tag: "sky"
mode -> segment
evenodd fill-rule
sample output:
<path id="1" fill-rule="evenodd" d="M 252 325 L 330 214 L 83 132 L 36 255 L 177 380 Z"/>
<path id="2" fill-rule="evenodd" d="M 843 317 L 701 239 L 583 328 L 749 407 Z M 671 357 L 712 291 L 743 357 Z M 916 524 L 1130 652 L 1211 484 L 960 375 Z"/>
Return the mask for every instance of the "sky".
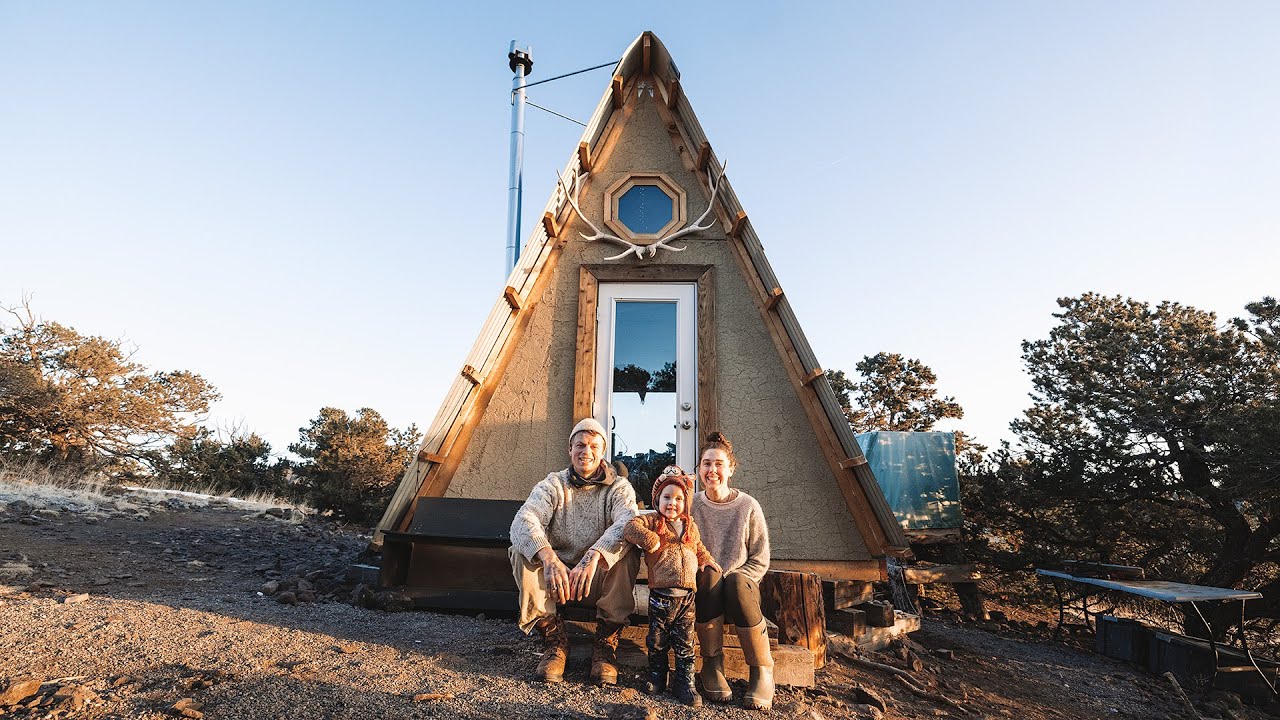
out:
<path id="1" fill-rule="evenodd" d="M 0 2 L 0 304 L 13 307 L 28 295 L 37 314 L 88 334 L 125 339 L 151 369 L 197 371 L 221 391 L 209 423 L 258 432 L 281 453 L 323 406 L 376 409 L 394 426 L 428 426 L 503 286 L 511 74 L 505 58 L 510 40 L 534 47 L 533 81 L 616 60 L 640 31 L 653 30 L 673 55 L 689 97 L 823 366 L 851 371 L 861 357 L 885 350 L 921 359 L 967 412 L 956 426 L 993 445 L 1030 403 L 1019 343 L 1048 335 L 1057 298 L 1095 292 L 1194 305 L 1228 319 L 1280 285 L 1280 3 L 1180 2 L 647 3 L 636 7 L 580 3 L 274 2 Z M 529 108 L 526 127 L 525 224 L 531 228 L 582 130 L 568 121 Z M 530 89 L 530 100 L 580 120 L 588 119 L 610 78 L 606 69 Z"/>

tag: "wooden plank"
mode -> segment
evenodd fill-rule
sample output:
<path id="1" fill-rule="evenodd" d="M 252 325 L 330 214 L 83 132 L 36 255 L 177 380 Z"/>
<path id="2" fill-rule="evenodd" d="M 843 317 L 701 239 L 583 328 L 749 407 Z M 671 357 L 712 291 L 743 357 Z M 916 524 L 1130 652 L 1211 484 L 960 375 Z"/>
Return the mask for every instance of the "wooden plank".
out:
<path id="1" fill-rule="evenodd" d="M 420 462 L 428 463 L 434 463 L 438 464 L 444 461 L 444 455 L 429 452 L 425 450 L 420 450 L 417 457 Z"/>
<path id="2" fill-rule="evenodd" d="M 590 147 L 588 143 L 584 141 L 578 144 L 577 151 L 579 166 L 582 172 L 590 173 L 592 168 Z"/>
<path id="3" fill-rule="evenodd" d="M 775 684 L 781 686 L 815 688 L 815 668 L 812 653 L 807 647 L 783 644 L 770 651 L 774 662 L 773 675 Z M 746 680 L 749 675 L 749 668 L 746 664 L 740 648 L 727 646 L 723 648 L 724 671 L 727 678 L 733 680 Z M 695 669 L 701 669 L 702 657 L 695 657 Z"/>
<path id="4" fill-rule="evenodd" d="M 714 266 L 699 264 L 666 264 L 620 265 L 589 264 L 581 266 L 599 282 L 698 282 Z"/>
<path id="5" fill-rule="evenodd" d="M 718 376 L 718 365 L 716 345 L 715 290 L 714 267 L 708 265 L 697 281 L 697 310 L 698 356 L 697 379 L 698 384 L 697 431 L 694 437 L 699 438 L 720 428 L 718 409 L 719 396 L 717 380 Z"/>
<path id="6" fill-rule="evenodd" d="M 817 380 L 825 375 L 824 371 L 820 368 L 815 368 L 806 374 L 802 381 L 802 385 L 809 386 Z M 842 461 L 840 466 L 844 467 L 844 461 Z"/>
<path id="7" fill-rule="evenodd" d="M 504 290 L 504 298 L 513 311 L 519 311 L 522 304 L 517 290 L 513 287 L 509 285 Z"/>
<path id="8" fill-rule="evenodd" d="M 558 229 L 557 229 L 554 215 L 550 212 L 544 212 L 541 220 L 544 230 L 549 238 L 554 239 L 558 237 Z"/>
<path id="9" fill-rule="evenodd" d="M 595 386 L 598 286 L 597 278 L 586 265 L 579 267 L 578 319 L 573 402 L 573 421 L 592 416 Z"/>
<path id="10" fill-rule="evenodd" d="M 677 79 L 672 79 L 667 88 L 667 106 L 669 110 L 674 110 L 678 102 L 678 97 L 681 88 L 678 77 Z"/>
<path id="11" fill-rule="evenodd" d="M 874 599 L 874 586 L 872 582 L 866 581 L 827 581 L 823 580 L 824 606 L 829 614 L 837 610 L 844 610 Z"/>
<path id="12" fill-rule="evenodd" d="M 775 286 L 769 293 L 765 305 L 766 309 L 772 311 L 783 298 L 784 293 L 781 288 Z"/>
<path id="13" fill-rule="evenodd" d="M 711 147 L 709 142 L 703 141 L 700 146 L 697 153 L 697 157 L 695 165 L 698 170 L 702 171 L 706 171 L 711 152 Z"/>
<path id="14" fill-rule="evenodd" d="M 936 565 L 924 567 L 903 567 L 903 579 L 908 584 L 955 583 L 973 582 L 981 577 L 975 566 L 971 564 L 956 564 L 952 565 Z"/>
<path id="15" fill-rule="evenodd" d="M 763 611 L 778 625 L 780 643 L 807 647 L 813 654 L 815 669 L 824 667 L 826 658 L 826 623 L 821 580 L 816 574 L 770 570 L 760 584 Z"/>
<path id="16" fill-rule="evenodd" d="M 853 458 L 847 458 L 839 463 L 840 467 L 845 469 L 849 469 L 860 465 L 864 465 L 868 462 L 864 456 L 861 456 Z"/>
<path id="17" fill-rule="evenodd" d="M 483 376 L 481 372 L 470 365 L 464 365 L 460 374 L 474 385 L 478 386 L 482 384 Z"/>
<path id="18" fill-rule="evenodd" d="M 908 529 L 903 531 L 912 545 L 959 545 L 962 541 L 961 528 L 949 528 L 941 529 L 935 528 L 933 529 Z"/>
<path id="19" fill-rule="evenodd" d="M 624 92 L 624 79 L 620 74 L 613 77 L 611 86 L 613 106 L 615 110 L 623 107 L 625 99 Z"/>
<path id="20" fill-rule="evenodd" d="M 728 232 L 728 236 L 735 239 L 740 239 L 747 222 L 747 216 L 746 212 L 740 210 L 737 214 Z"/>
<path id="21" fill-rule="evenodd" d="M 875 582 L 887 580 L 887 573 L 884 561 L 873 559 L 858 561 L 799 560 L 775 559 L 771 559 L 770 568 L 776 570 L 814 573 L 824 580 L 835 581 L 860 581 Z"/>

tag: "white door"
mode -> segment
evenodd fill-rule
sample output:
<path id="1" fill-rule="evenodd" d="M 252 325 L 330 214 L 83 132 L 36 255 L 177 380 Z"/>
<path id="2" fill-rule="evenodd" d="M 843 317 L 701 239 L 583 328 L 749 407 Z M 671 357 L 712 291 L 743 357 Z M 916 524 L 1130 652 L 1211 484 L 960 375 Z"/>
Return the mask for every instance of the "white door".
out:
<path id="1" fill-rule="evenodd" d="M 697 449 L 697 352 L 696 283 L 600 283 L 598 300 L 596 382 L 593 415 L 610 432 L 609 451 L 612 459 L 624 462 L 642 502 L 648 503 L 647 490 L 664 467 L 672 462 L 693 473 Z"/>

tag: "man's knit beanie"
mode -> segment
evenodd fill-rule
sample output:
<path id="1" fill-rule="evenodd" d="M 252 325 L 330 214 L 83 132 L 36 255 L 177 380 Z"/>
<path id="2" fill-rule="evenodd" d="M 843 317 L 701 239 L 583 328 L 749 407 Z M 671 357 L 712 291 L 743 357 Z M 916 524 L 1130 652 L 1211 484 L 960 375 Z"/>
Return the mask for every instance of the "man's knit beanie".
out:
<path id="1" fill-rule="evenodd" d="M 576 435 L 581 432 L 588 432 L 597 434 L 607 441 L 607 434 L 601 424 L 593 418 L 588 417 L 578 422 L 574 427 L 570 434 L 569 438 L 571 442 Z"/>

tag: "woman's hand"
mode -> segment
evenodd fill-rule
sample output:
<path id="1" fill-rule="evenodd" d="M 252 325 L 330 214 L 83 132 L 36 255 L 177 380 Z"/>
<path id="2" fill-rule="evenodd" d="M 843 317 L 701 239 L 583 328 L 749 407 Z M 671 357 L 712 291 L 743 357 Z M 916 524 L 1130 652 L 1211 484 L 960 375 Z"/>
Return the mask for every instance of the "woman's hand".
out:
<path id="1" fill-rule="evenodd" d="M 703 570 L 709 568 L 715 572 L 722 573 L 722 569 L 718 564 L 713 561 L 711 561 L 701 566 L 700 566 L 699 570 Z"/>

